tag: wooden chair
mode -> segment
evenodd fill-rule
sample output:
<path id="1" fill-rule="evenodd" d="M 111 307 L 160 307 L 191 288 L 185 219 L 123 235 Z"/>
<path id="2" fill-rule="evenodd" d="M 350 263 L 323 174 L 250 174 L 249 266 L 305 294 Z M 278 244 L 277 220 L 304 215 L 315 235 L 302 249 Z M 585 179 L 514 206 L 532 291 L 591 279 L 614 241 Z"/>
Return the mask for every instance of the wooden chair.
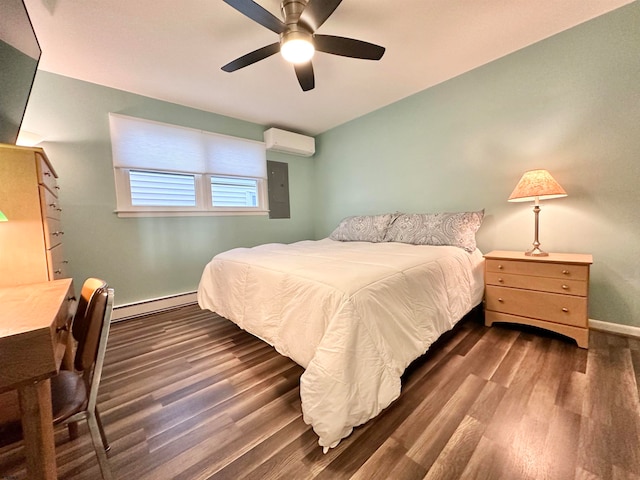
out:
<path id="1" fill-rule="evenodd" d="M 72 326 L 72 335 L 78 343 L 74 360 L 74 371 L 62 370 L 51 379 L 53 424 L 67 423 L 71 439 L 77 437 L 77 421 L 86 419 L 103 479 L 112 480 L 112 476 L 106 453 L 110 449 L 96 405 L 99 385 L 103 367 L 113 305 L 114 292 L 104 281 L 94 278 L 89 278 L 84 282 Z M 16 392 L 12 391 L 1 396 L 0 407 L 3 411 L 1 417 L 5 424 L 0 424 L 0 435 L 8 439 L 20 431 L 20 414 Z"/>

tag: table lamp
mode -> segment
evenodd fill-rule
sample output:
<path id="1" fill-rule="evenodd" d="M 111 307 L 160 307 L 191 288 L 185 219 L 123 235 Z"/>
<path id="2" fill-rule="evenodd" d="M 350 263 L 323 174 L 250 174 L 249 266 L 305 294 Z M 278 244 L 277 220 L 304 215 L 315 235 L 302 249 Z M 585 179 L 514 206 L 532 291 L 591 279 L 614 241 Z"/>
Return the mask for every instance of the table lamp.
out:
<path id="1" fill-rule="evenodd" d="M 539 169 L 525 172 L 508 199 L 509 202 L 515 202 L 534 201 L 534 210 L 535 220 L 533 248 L 524 254 L 528 256 L 548 256 L 548 253 L 540 249 L 540 243 L 538 238 L 539 232 L 539 213 L 540 211 L 539 200 L 567 197 L 567 193 L 556 181 L 547 170 Z"/>

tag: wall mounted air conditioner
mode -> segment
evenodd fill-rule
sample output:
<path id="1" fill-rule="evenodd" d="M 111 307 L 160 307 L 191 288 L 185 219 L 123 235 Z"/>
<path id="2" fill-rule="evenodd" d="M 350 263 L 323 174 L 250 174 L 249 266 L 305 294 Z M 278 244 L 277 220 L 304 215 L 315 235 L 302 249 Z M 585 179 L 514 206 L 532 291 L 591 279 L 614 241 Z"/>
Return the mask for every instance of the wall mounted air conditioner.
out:
<path id="1" fill-rule="evenodd" d="M 315 151 L 315 138 L 275 128 L 270 128 L 264 132 L 264 139 L 267 150 L 269 150 L 307 157 L 314 155 Z"/>

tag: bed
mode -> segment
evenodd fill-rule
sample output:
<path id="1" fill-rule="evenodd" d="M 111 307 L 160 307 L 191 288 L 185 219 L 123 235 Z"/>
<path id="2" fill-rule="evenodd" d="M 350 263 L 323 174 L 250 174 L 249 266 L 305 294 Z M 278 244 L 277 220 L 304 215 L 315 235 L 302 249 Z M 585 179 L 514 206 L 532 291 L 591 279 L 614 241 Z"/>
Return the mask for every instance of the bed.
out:
<path id="1" fill-rule="evenodd" d="M 325 452 L 350 434 L 353 428 L 376 416 L 400 395 L 402 374 L 409 364 L 424 353 L 442 333 L 449 330 L 481 301 L 483 292 L 483 256 L 474 244 L 463 248 L 456 246 L 407 243 L 407 228 L 403 238 L 390 236 L 389 225 L 398 220 L 397 214 L 378 226 L 374 236 L 361 230 L 344 241 L 334 230 L 330 238 L 286 244 L 268 244 L 250 248 L 238 248 L 216 255 L 204 269 L 197 293 L 199 306 L 217 313 L 273 346 L 278 351 L 306 369 L 299 382 L 304 421 L 313 427 Z"/>

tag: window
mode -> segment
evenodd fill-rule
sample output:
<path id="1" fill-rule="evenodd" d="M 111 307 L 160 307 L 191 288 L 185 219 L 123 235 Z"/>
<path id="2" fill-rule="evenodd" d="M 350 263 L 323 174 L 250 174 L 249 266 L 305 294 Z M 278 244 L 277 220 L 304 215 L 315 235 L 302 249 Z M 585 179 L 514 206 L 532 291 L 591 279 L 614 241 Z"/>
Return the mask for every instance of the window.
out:
<path id="1" fill-rule="evenodd" d="M 131 195 L 131 206 L 154 206 L 158 207 L 167 206 L 177 207 L 178 206 L 196 207 L 196 198 L 195 177 L 192 175 L 145 171 L 129 170 L 129 176 Z"/>
<path id="2" fill-rule="evenodd" d="M 258 207 L 258 188 L 257 181 L 252 179 L 220 177 L 211 177 L 211 185 L 212 207 Z"/>
<path id="3" fill-rule="evenodd" d="M 255 141 L 114 114 L 109 114 L 116 186 L 117 210 L 119 216 L 184 215 L 221 215 L 268 214 L 266 189 L 266 151 L 264 143 Z"/>

